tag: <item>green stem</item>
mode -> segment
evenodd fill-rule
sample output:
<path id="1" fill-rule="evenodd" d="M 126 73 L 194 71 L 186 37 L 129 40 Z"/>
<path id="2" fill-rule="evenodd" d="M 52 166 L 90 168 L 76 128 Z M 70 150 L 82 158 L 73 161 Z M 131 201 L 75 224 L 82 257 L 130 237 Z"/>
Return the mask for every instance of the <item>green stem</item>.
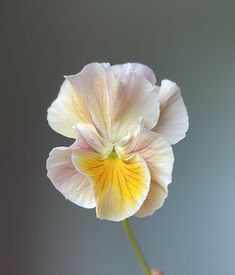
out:
<path id="1" fill-rule="evenodd" d="M 136 254 L 139 262 L 145 275 L 151 275 L 151 271 L 150 270 L 147 262 L 138 244 L 131 228 L 129 223 L 128 219 L 126 219 L 122 221 L 123 226 L 124 230 L 126 233 Z"/>

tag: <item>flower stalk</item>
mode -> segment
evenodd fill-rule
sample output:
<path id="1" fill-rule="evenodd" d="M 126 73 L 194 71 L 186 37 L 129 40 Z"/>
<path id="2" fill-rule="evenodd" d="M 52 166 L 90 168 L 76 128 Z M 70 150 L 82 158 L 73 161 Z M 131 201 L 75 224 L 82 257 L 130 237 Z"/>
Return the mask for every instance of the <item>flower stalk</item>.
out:
<path id="1" fill-rule="evenodd" d="M 126 219 L 122 221 L 122 224 L 125 232 L 135 252 L 142 269 L 145 275 L 151 275 L 151 272 L 147 262 L 134 235 L 129 222 L 128 219 Z"/>

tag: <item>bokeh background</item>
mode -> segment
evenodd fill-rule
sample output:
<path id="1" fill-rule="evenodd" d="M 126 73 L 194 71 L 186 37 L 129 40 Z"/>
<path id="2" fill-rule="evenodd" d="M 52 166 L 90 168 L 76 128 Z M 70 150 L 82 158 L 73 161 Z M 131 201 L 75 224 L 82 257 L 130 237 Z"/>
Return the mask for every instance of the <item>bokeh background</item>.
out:
<path id="1" fill-rule="evenodd" d="M 118 0 L 81 1 L 77 0 L 23 0 L 19 1 L 2 1 L 0 10 L 1 48 L 1 205 L 1 255 L 0 275 L 113 275 L 142 274 L 132 249 L 122 230 L 121 223 L 102 222 L 97 219 L 93 210 L 82 209 L 67 201 L 54 188 L 46 176 L 45 162 L 49 152 L 55 146 L 71 144 L 72 140 L 67 139 L 52 131 L 46 122 L 46 110 L 56 96 L 65 74 L 77 73 L 86 64 L 93 61 L 106 61 L 114 64 L 134 61 L 146 64 L 153 68 L 159 81 L 165 77 L 176 81 L 180 87 L 190 116 L 190 129 L 185 140 L 174 146 L 176 160 L 169 195 L 164 207 L 151 217 L 143 219 L 131 218 L 135 233 L 151 266 L 160 268 L 168 275 L 235 275 L 235 198 L 234 172 L 235 158 L 235 88 L 235 1 L 210 0 L 198 1 Z"/>

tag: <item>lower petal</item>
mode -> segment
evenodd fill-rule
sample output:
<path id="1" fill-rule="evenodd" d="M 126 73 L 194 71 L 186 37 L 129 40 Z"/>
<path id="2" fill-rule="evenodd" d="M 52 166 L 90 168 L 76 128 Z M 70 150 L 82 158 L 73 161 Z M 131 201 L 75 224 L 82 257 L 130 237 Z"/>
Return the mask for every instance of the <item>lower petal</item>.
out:
<path id="1" fill-rule="evenodd" d="M 95 194 L 97 217 L 104 219 L 115 221 L 120 221 L 136 213 L 142 205 L 148 194 L 150 182 L 150 176 L 149 171 L 145 162 L 140 156 L 136 154 L 127 159 L 119 159 L 115 153 L 112 153 L 107 159 L 101 159 L 99 155 L 93 152 L 87 153 L 83 153 L 74 151 L 72 158 L 74 163 L 78 170 L 85 174 L 93 184 L 94 188 L 94 196 Z"/>
<path id="2" fill-rule="evenodd" d="M 58 147 L 53 149 L 50 153 L 47 163 L 48 176 L 51 181 L 56 188 L 68 199 L 74 203 L 82 207 L 87 208 L 94 208 L 96 204 L 94 199 L 93 190 L 91 184 L 87 178 L 76 170 L 71 160 L 72 149 L 65 147 Z"/>
<path id="3" fill-rule="evenodd" d="M 134 147 L 130 145 L 128 153 L 138 153 L 146 162 L 150 172 L 151 178 L 150 189 L 147 197 L 140 209 L 135 215 L 139 217 L 144 217 L 152 214 L 163 205 L 168 193 L 168 185 L 171 181 L 171 176 L 173 167 L 174 157 L 173 152 L 171 147 L 164 138 L 160 135 L 156 133 L 143 128 Z"/>
<path id="4" fill-rule="evenodd" d="M 158 209 L 162 207 L 166 198 L 167 198 L 168 193 L 167 188 L 163 187 L 159 182 L 155 180 L 151 180 L 150 189 L 147 197 L 143 204 L 139 210 L 135 215 L 135 216 L 139 217 L 143 217 L 151 215 Z"/>

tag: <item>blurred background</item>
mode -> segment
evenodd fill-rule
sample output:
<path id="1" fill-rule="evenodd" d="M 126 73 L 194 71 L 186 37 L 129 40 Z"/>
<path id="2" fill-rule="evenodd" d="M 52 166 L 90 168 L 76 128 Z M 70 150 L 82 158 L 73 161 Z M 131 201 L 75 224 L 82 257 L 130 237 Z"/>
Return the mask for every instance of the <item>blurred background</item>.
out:
<path id="1" fill-rule="evenodd" d="M 46 175 L 45 163 L 49 152 L 55 146 L 70 145 L 73 141 L 63 137 L 51 130 L 46 121 L 46 110 L 57 95 L 64 75 L 77 73 L 88 63 L 93 61 L 113 63 L 140 62 L 150 66 L 156 73 L 158 81 L 165 78 L 173 80 L 180 86 L 190 117 L 190 129 L 186 138 L 174 147 L 176 161 L 173 173 L 173 181 L 169 189 L 169 196 L 163 208 L 149 218 L 140 219 L 134 218 L 130 219 L 137 237 L 151 266 L 160 268 L 167 275 L 234 275 L 235 271 L 235 198 L 234 172 L 235 160 L 235 88 L 235 2 L 224 0 L 184 1 L 132 0 L 120 1 L 104 0 L 95 1 L 66 0 L 24 0 L 20 1 L 2 1 L 0 10 L 1 48 L 1 202 L 1 257 L 0 274 L 5 275 L 142 275 L 141 271 L 133 251 L 119 223 L 100 221 L 96 218 L 94 210 L 85 210 L 65 200 L 61 194 L 55 190 Z"/>

